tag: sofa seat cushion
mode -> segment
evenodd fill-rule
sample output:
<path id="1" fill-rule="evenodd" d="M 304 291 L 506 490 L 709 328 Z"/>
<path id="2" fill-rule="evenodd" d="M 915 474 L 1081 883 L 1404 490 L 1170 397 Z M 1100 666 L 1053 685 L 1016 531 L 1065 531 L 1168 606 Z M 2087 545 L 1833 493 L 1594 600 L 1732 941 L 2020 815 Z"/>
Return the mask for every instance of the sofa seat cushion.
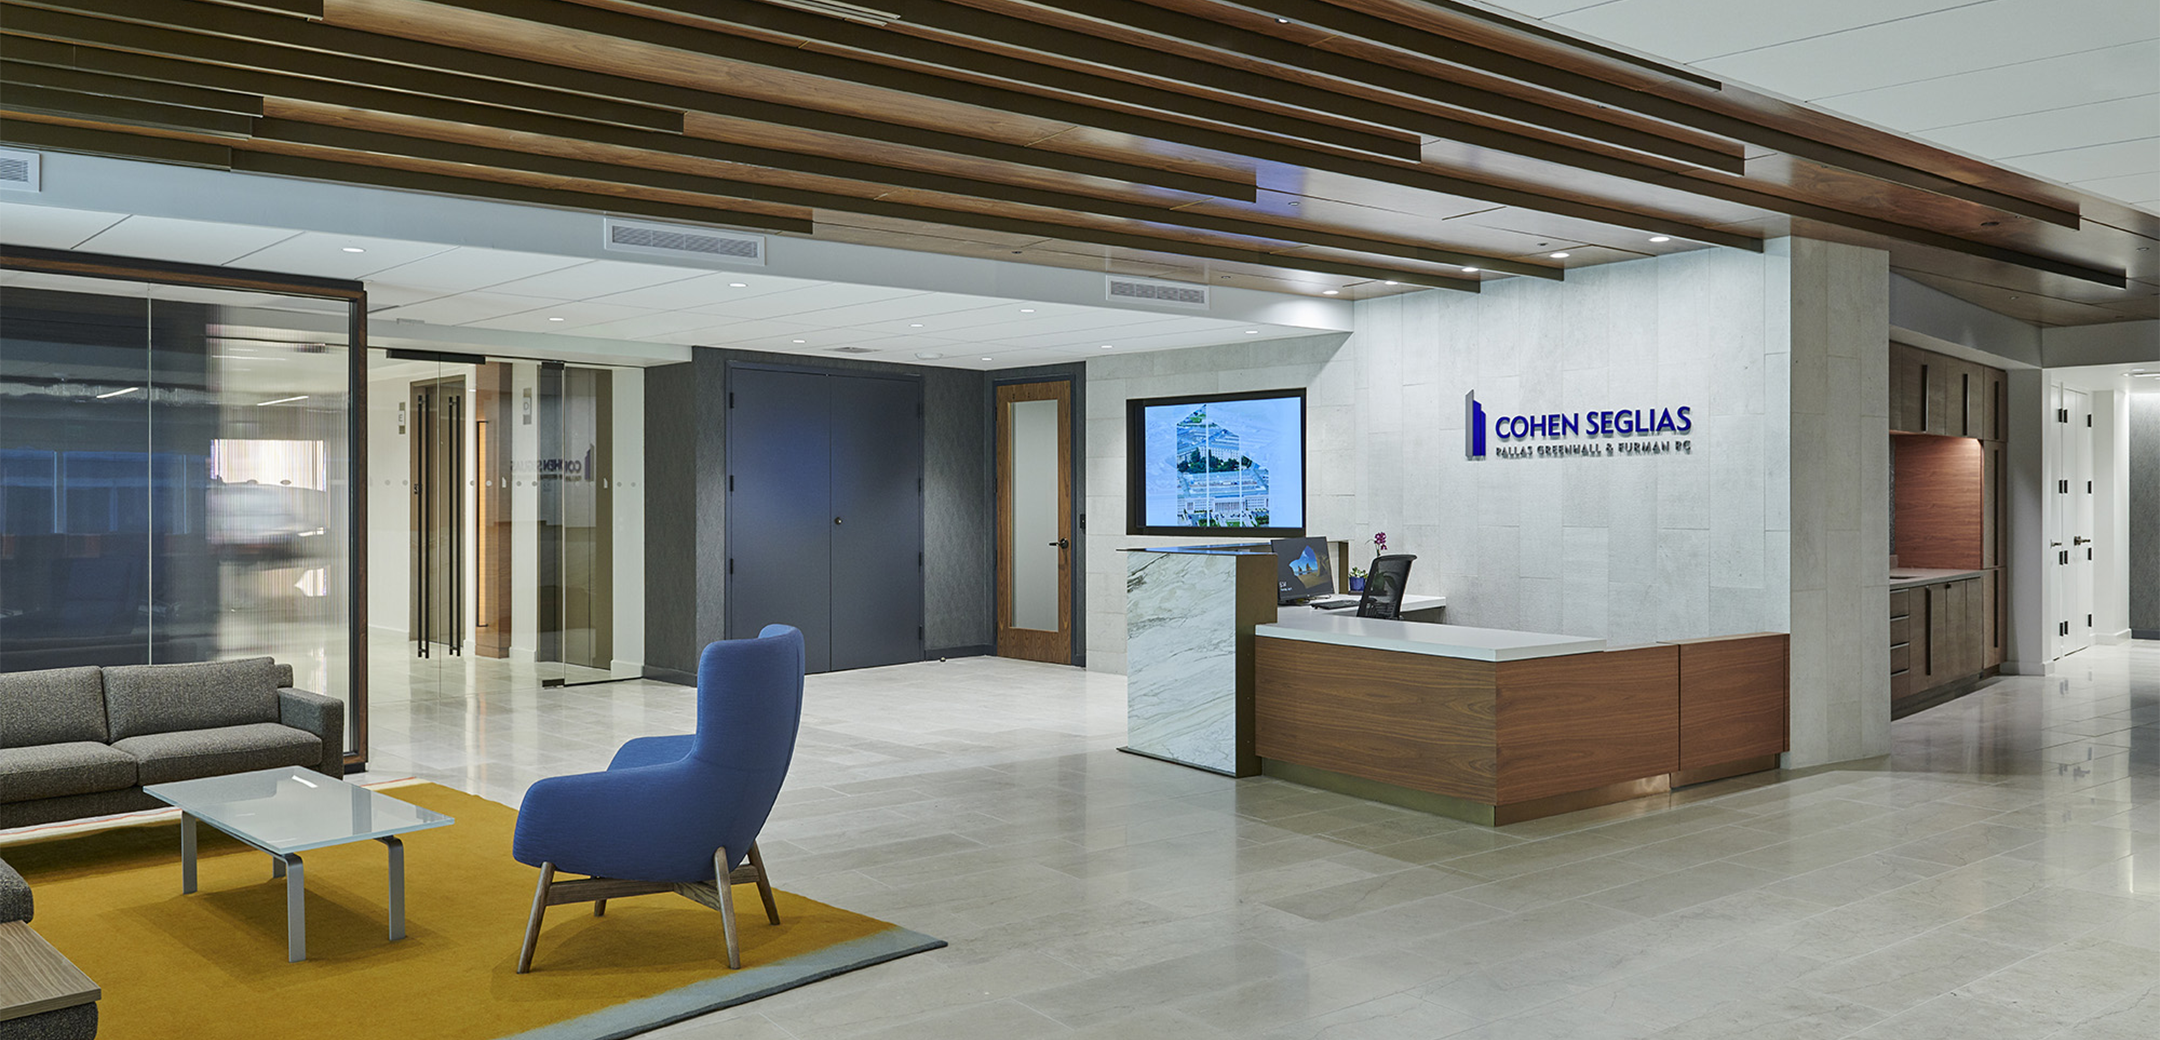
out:
<path id="1" fill-rule="evenodd" d="M 323 755 L 321 739 L 305 731 L 275 723 L 252 724 L 128 737 L 112 745 L 132 757 L 139 767 L 139 783 L 147 785 L 288 766 L 315 766 Z"/>
<path id="2" fill-rule="evenodd" d="M 70 668 L 0 673 L 0 748 L 16 748 L 47 744 L 88 741 L 104 743 L 108 738 L 104 688 L 99 668 L 93 667 Z"/>
<path id="3" fill-rule="evenodd" d="M 0 748 L 0 804 L 126 789 L 138 783 L 137 759 L 103 744 L 88 742 L 67 742 L 20 748 Z"/>

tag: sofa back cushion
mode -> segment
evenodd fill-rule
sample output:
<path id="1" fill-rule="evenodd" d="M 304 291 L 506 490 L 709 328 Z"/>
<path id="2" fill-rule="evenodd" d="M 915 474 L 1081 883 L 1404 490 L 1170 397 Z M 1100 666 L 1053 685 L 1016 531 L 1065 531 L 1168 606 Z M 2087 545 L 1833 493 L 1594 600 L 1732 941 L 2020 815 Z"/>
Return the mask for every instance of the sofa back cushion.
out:
<path id="1" fill-rule="evenodd" d="M 109 739 L 104 689 L 99 669 L 94 666 L 0 673 L 0 748 L 19 748 L 70 742 L 105 742 Z"/>
<path id="2" fill-rule="evenodd" d="M 231 661 L 110 667 L 103 670 L 111 739 L 115 741 L 134 736 L 278 721 L 277 667 L 269 656 Z"/>

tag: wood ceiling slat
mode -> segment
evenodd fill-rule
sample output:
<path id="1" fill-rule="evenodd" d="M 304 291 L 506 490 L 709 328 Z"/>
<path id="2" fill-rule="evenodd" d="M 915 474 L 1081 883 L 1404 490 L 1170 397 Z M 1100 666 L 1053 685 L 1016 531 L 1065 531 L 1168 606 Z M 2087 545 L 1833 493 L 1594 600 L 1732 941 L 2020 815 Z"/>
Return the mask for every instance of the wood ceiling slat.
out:
<path id="1" fill-rule="evenodd" d="M 230 169 L 232 151 L 227 145 L 105 130 L 9 116 L 0 113 L 0 143 L 27 148 L 45 148 L 213 169 Z"/>
<path id="2" fill-rule="evenodd" d="M 1431 59 L 1465 65 L 1632 110 L 1703 131 L 1758 144 L 1827 165 L 1849 169 L 1895 183 L 2066 226 L 2077 227 L 2077 210 L 1968 183 L 1791 132 L 1638 90 L 1630 90 L 1586 73 L 1588 60 L 1531 60 L 1320 0 L 1236 0 L 1242 6 L 1315 25 Z M 1123 0 L 1034 0 L 1047 5 L 1100 4 L 1122 11 L 1149 5 Z"/>
<path id="3" fill-rule="evenodd" d="M 1228 123 L 1229 129 L 1118 110 L 1060 98 L 956 80 L 948 77 L 639 16 L 624 12 L 553 0 L 432 0 L 440 6 L 510 18 L 546 26 L 647 43 L 774 70 L 1080 125 L 1095 126 L 1158 140 L 1186 143 L 1234 154 L 1250 154 L 1255 147 L 1269 147 L 1268 139 L 1251 134 L 1253 129 Z M 1399 158 L 1414 158 L 1417 141 L 1357 134 L 1356 150 Z M 1257 129 L 1264 133 L 1301 133 L 1305 131 L 1263 116 Z M 341 24 L 343 4 L 328 5 L 330 21 Z M 54 0 L 60 2 L 139 3 L 143 0 Z"/>
<path id="4" fill-rule="evenodd" d="M 0 96 L 0 107 L 12 112 L 89 117 L 102 121 L 148 127 L 164 127 L 231 136 L 246 136 L 251 132 L 254 120 L 251 116 L 145 101 L 130 97 L 88 93 L 72 89 L 59 89 L 0 78 L 6 89 Z"/>
<path id="5" fill-rule="evenodd" d="M 1632 166 L 1625 160 L 1541 138 L 1351 94 L 1318 88 L 1298 81 L 1196 59 L 939 0 L 879 0 L 883 7 L 905 18 L 880 30 L 829 18 L 756 3 L 713 4 L 710 0 L 638 0 L 639 6 L 690 15 L 708 21 L 768 27 L 867 49 L 882 47 L 899 52 L 904 31 L 929 28 L 974 41 L 978 47 L 1003 46 L 990 56 L 1051 55 L 1092 66 L 1143 72 L 1188 90 L 1224 91 L 1258 102 L 1277 103 L 1538 156 L 1550 161 L 1614 171 Z M 1495 97 L 1496 106 L 1516 105 L 1518 115 L 1540 120 L 1542 126 L 1674 160 L 1737 173 L 1743 168 L 1738 148 L 1722 151 L 1558 111 Z M 1033 57 L 1038 69 L 1057 68 Z"/>
<path id="6" fill-rule="evenodd" d="M 683 110 L 721 110 L 736 117 L 942 151 L 1075 174 L 1230 197 L 1253 198 L 1253 186 L 1209 171 L 1177 170 L 1020 145 L 795 106 L 431 44 L 320 26 L 306 26 L 306 33 L 331 36 L 323 44 L 371 41 L 370 58 L 351 59 L 272 44 L 250 44 L 158 27 L 19 6 L 9 0 L 0 32 L 31 34 L 9 37 L 10 57 L 33 60 L 21 52 L 34 36 L 84 45 L 75 65 L 166 82 L 231 84 L 239 71 L 302 77 L 325 85 L 287 90 L 286 95 L 333 103 L 369 104 L 365 100 L 341 101 L 336 95 L 383 98 L 398 96 L 372 84 L 395 83 L 401 91 L 482 102 L 497 106 L 670 131 L 680 128 Z"/>
<path id="7" fill-rule="evenodd" d="M 378 132 L 266 119 L 256 129 L 261 140 L 448 163 L 684 193 L 808 207 L 824 207 L 977 227 L 988 230 L 1062 237 L 1323 272 L 1411 282 L 1431 287 L 1475 290 L 1474 283 L 1410 268 L 1318 261 L 1276 262 L 1266 250 L 1156 232 L 1146 235 L 1048 221 L 1004 217 L 995 209 L 973 212 L 847 196 L 720 177 L 695 175 Z"/>
<path id="8" fill-rule="evenodd" d="M 312 106 L 272 104 L 269 114 L 325 125 L 516 150 L 574 155 L 553 146 L 557 143 L 589 142 L 656 155 L 670 154 L 692 159 L 760 167 L 852 182 L 847 188 L 819 187 L 874 198 L 894 185 L 951 196 L 962 196 L 1254 238 L 1307 241 L 1352 251 L 1428 263 L 1472 266 L 1551 279 L 1563 277 L 1554 267 L 1309 226 L 1284 224 L 1025 187 L 952 175 L 710 140 L 694 136 L 670 135 L 557 120 L 551 125 L 541 117 L 527 118 L 517 128 L 493 127 L 508 132 L 481 136 L 492 114 L 473 105 L 466 118 L 433 124 L 376 117 L 366 113 Z M 293 140 L 283 122 L 271 124 L 265 135 Z M 764 182 L 785 186 L 790 182 L 768 179 Z M 637 161 L 638 157 L 618 156 L 621 161 Z"/>
<path id="9" fill-rule="evenodd" d="M 14 60 L 23 49 L 12 39 L 8 45 L 8 60 L 0 60 L 0 84 L 35 86 L 122 98 L 129 98 L 250 117 L 262 115 L 262 97 L 256 94 L 169 83 L 153 83 L 139 79 L 105 75 L 45 64 L 32 64 Z M 20 44 L 39 45 L 72 55 L 73 47 L 47 41 L 22 39 Z"/>
<path id="10" fill-rule="evenodd" d="M 1003 83 L 1042 88 L 1233 126 L 1250 126 L 1283 136 L 1322 142 L 1400 159 L 1414 158 L 1416 139 L 1386 128 L 1394 124 L 1358 116 L 1368 127 L 1333 110 L 1301 115 L 1278 103 L 1280 98 L 1242 99 L 1243 104 L 1169 90 L 1156 85 L 966 47 L 933 38 L 905 34 L 789 8 L 744 0 L 688 3 L 640 2 L 633 11 L 609 4 L 604 9 L 635 16 L 670 11 L 690 17 L 676 23 L 702 30 L 761 30 L 784 39 L 767 41 L 790 47 L 795 39 L 814 41 L 845 49 L 834 56 L 854 62 L 900 59 L 929 67 L 932 75 L 963 79 L 999 90 L 1009 89 Z M 513 0 L 492 10 L 499 14 L 529 0 Z"/>

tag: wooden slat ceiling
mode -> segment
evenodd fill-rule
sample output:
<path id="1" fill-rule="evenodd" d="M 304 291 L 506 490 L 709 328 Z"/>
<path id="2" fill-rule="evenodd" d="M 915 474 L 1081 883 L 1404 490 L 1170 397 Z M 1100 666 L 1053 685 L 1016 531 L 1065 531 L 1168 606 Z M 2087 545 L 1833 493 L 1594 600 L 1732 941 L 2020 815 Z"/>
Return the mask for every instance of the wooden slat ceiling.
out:
<path id="1" fill-rule="evenodd" d="M 1486 277 L 1564 278 L 1568 268 L 1714 245 L 1758 249 L 1763 238 L 1795 233 L 1888 249 L 1894 266 L 1956 294 L 2050 325 L 2160 317 L 2160 218 L 1731 84 L 1454 3 L 1410 0 L 876 0 L 865 5 L 800 0 L 0 0 L 0 139 L 10 144 L 722 224 L 790 234 L 1278 290 L 1369 296 L 1420 286 L 1475 291 Z"/>

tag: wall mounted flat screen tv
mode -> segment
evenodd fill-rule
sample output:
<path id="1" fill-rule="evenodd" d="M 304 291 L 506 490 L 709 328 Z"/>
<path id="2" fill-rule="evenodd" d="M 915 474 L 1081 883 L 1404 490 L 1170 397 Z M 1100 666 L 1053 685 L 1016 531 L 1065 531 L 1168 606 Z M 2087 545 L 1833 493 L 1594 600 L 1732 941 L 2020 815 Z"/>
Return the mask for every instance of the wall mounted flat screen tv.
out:
<path id="1" fill-rule="evenodd" d="M 1292 537 L 1304 535 L 1306 502 L 1305 391 L 1301 388 L 1244 393 L 1128 400 L 1128 533 L 1152 535 L 1210 535 Z"/>

